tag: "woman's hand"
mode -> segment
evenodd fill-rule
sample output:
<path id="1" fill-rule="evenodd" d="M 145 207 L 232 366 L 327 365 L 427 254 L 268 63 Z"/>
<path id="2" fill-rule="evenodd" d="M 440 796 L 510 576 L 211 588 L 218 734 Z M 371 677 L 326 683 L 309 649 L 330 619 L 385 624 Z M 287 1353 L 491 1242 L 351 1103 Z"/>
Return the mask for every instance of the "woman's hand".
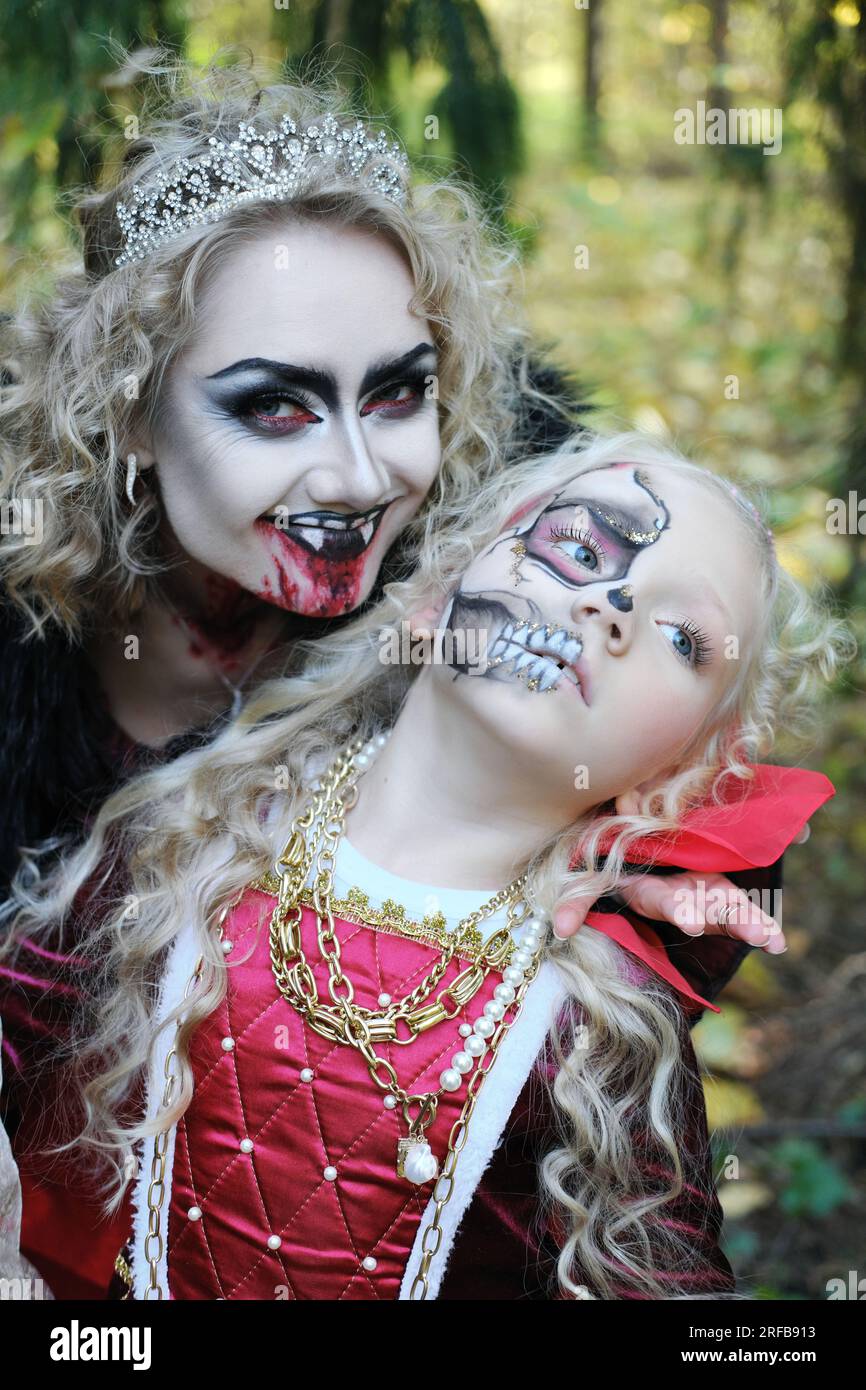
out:
<path id="1" fill-rule="evenodd" d="M 648 918 L 667 921 L 678 927 L 688 936 L 725 935 L 764 949 L 770 954 L 780 954 L 787 949 L 781 926 L 742 890 L 721 874 L 687 871 L 664 875 L 644 875 L 615 894 L 631 909 Z M 555 915 L 554 934 L 563 939 L 570 937 L 582 926 L 597 899 L 585 896 L 562 906 Z M 808 823 L 792 843 L 803 843 L 808 839 L 810 831 Z M 719 916 L 726 904 L 730 907 L 724 925 L 719 925 Z"/>

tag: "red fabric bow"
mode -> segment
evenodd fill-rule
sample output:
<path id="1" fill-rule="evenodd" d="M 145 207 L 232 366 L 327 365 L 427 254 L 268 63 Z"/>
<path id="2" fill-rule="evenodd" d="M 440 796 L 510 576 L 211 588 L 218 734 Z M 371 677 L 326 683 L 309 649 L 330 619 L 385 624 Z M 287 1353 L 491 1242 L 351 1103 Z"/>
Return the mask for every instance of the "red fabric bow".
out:
<path id="1" fill-rule="evenodd" d="M 835 795 L 835 787 L 824 774 L 804 769 L 764 764 L 750 764 L 756 776 L 748 785 L 727 778 L 724 805 L 706 805 L 684 816 L 678 832 L 647 835 L 630 847 L 628 862 L 669 865 L 678 868 L 722 873 L 767 866 L 778 860 L 813 814 L 825 802 Z M 696 993 L 672 963 L 658 934 L 641 918 L 633 923 L 620 913 L 589 912 L 585 924 L 605 933 L 694 1003 L 718 1013 L 722 1010 Z M 613 832 L 599 840 L 601 854 L 613 839 Z"/>

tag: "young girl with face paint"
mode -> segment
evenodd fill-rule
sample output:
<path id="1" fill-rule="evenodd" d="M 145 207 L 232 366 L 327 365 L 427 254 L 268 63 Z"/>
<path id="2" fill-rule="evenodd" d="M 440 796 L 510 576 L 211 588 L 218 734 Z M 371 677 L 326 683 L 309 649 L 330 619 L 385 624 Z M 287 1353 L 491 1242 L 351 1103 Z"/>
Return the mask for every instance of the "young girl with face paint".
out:
<path id="1" fill-rule="evenodd" d="M 114 1199 L 134 1187 L 134 1225 L 120 1269 L 139 1298 L 652 1298 L 729 1297 L 735 1281 L 718 1244 L 721 1214 L 710 1171 L 705 1114 L 687 1016 L 702 1001 L 645 937 L 621 947 L 621 919 L 599 911 L 565 941 L 550 929 L 563 904 L 625 887 L 625 865 L 652 836 L 676 832 L 692 810 L 741 796 L 780 729 L 805 732 L 816 692 L 850 650 L 846 632 L 780 568 L 763 523 L 726 482 L 641 436 L 622 436 L 532 459 L 480 487 L 465 506 L 431 516 L 418 570 L 355 622 L 307 647 L 301 673 L 267 682 L 215 743 L 132 781 L 102 807 L 87 845 L 19 894 L 15 935 L 35 939 L 74 906 L 90 905 L 89 950 L 100 963 L 100 988 L 78 1014 L 75 1051 L 86 1115 L 74 1149 L 107 1157 L 115 1169 Z M 833 788 L 821 774 L 791 773 L 798 787 L 760 834 L 787 845 Z M 435 634 L 424 663 L 391 661 L 401 623 Z"/>

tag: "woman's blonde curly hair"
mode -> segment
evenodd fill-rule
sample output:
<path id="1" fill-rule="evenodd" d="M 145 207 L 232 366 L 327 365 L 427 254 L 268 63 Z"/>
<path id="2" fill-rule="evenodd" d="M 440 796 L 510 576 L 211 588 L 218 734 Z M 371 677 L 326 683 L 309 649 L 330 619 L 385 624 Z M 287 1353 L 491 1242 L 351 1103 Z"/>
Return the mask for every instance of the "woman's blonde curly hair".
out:
<path id="1" fill-rule="evenodd" d="M 192 226 L 136 262 L 117 269 L 113 261 L 123 247 L 115 208 L 135 183 L 146 182 L 181 158 L 194 159 L 209 152 L 209 137 L 230 138 L 252 117 L 263 134 L 287 114 L 304 127 L 330 110 L 344 126 L 362 118 L 332 77 L 320 69 L 306 70 L 301 80 L 267 81 L 250 60 L 198 70 L 167 48 L 126 56 L 126 73 L 146 80 L 136 131 L 98 190 L 80 190 L 70 197 L 82 247 L 79 262 L 60 276 L 51 292 L 6 321 L 0 334 L 0 365 L 7 379 L 0 392 L 0 485 L 4 498 L 40 507 L 41 544 L 8 534 L 0 547 L 0 580 L 36 635 L 51 620 L 75 638 L 91 623 L 121 622 L 139 610 L 162 567 L 156 537 L 158 499 L 151 493 L 131 512 L 124 498 L 124 442 L 140 419 L 151 425 L 159 415 L 163 375 L 196 331 L 199 305 L 211 277 L 244 240 L 297 219 L 373 229 L 397 247 L 411 269 L 416 288 L 410 307 L 430 319 L 440 356 L 438 382 L 443 465 L 428 501 L 449 497 L 459 504 L 500 465 L 526 400 L 543 401 L 575 425 L 570 408 L 531 384 L 528 372 L 528 331 L 513 294 L 519 259 L 515 245 L 485 212 L 467 180 L 454 176 L 416 180 L 403 207 L 366 185 L 362 176 L 319 170 L 303 195 L 285 203 L 250 201 L 209 225 Z"/>
<path id="2" fill-rule="evenodd" d="M 817 695 L 853 651 L 849 630 L 779 566 L 761 522 L 723 480 L 644 435 L 624 434 L 587 443 L 579 437 L 555 453 L 529 459 L 479 487 L 462 507 L 447 503 L 428 516 L 417 572 L 407 581 L 387 586 L 385 599 L 337 633 L 298 645 L 299 672 L 264 683 L 236 720 L 212 745 L 134 779 L 100 809 L 88 842 L 47 873 L 28 855 L 1 916 L 12 924 L 4 955 L 14 957 L 20 939 L 43 940 L 82 909 L 82 889 L 104 898 L 79 936 L 81 955 L 100 963 L 92 999 L 74 1029 L 68 1057 L 79 1070 L 84 1116 L 75 1142 L 111 1162 L 114 1206 L 121 1200 L 123 1160 L 132 1143 L 154 1132 L 154 1126 L 125 1111 L 153 1052 L 155 995 L 169 949 L 184 922 L 194 921 L 206 966 L 194 996 L 167 1017 L 169 1029 L 186 1013 L 178 1036 L 179 1086 L 159 1129 L 177 1121 L 192 1100 L 189 1038 L 225 995 L 229 965 L 215 946 L 214 926 L 225 903 L 271 866 L 280 849 L 262 815 L 277 795 L 284 828 L 302 806 L 307 760 L 329 758 L 352 736 L 371 736 L 393 723 L 419 667 L 382 664 L 380 637 L 434 598 L 454 592 L 464 571 L 521 507 L 585 472 L 622 461 L 678 471 L 728 501 L 732 526 L 742 527 L 754 546 L 756 617 L 728 695 L 691 739 L 676 766 L 654 779 L 633 815 L 608 814 L 611 806 L 595 807 L 537 851 L 527 862 L 528 896 L 549 917 L 569 899 L 613 893 L 626 882 L 629 846 L 648 834 L 675 831 L 684 812 L 720 795 L 725 778 L 748 782 L 753 762 L 770 752 L 780 732 L 813 738 Z M 549 1034 L 543 1067 L 536 1066 L 532 1085 L 547 1085 L 556 1121 L 555 1143 L 539 1162 L 539 1221 L 560 1232 L 556 1286 L 563 1297 L 579 1296 L 576 1272 L 605 1298 L 626 1286 L 642 1297 L 669 1297 L 658 1270 L 682 1270 L 700 1287 L 692 1237 L 658 1219 L 684 1186 L 680 1137 L 686 1129 L 682 1008 L 667 983 L 654 975 L 639 983 L 624 971 L 621 948 L 600 932 L 584 929 L 568 940 L 548 939 L 546 951 L 568 986 L 569 1017 Z M 636 1118 L 676 1176 L 671 1186 L 648 1190 L 633 1126 Z M 603 833 L 614 833 L 602 865 L 598 847 Z M 218 871 L 206 868 L 212 854 L 228 864 Z"/>

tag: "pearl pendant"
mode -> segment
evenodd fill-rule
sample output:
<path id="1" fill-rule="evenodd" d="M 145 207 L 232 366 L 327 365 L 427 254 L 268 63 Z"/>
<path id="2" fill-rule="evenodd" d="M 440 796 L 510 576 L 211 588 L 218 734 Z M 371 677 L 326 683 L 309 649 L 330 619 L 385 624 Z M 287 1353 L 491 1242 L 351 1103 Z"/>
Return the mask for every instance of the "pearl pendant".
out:
<path id="1" fill-rule="evenodd" d="M 397 1174 L 415 1185 L 422 1185 L 436 1178 L 439 1171 L 438 1161 L 427 1142 L 406 1138 L 398 1140 Z"/>

